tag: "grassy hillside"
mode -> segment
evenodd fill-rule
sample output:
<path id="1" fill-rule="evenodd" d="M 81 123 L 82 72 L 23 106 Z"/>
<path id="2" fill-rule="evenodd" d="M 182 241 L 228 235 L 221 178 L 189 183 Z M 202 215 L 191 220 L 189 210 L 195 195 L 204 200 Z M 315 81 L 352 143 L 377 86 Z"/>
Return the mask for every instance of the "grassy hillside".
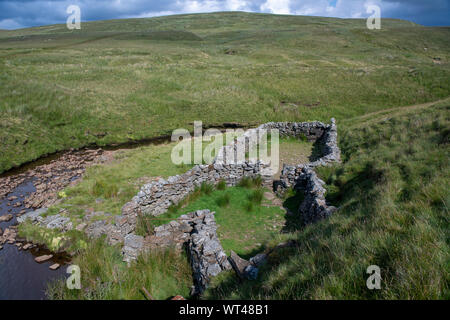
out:
<path id="1" fill-rule="evenodd" d="M 225 299 L 450 299 L 450 255 L 449 230 L 450 182 L 449 158 L 450 98 L 441 102 L 395 108 L 343 121 L 339 128 L 339 140 L 344 163 L 328 168 L 319 168 L 318 173 L 326 183 L 328 201 L 340 208 L 331 218 L 307 227 L 300 227 L 297 216 L 283 215 L 277 206 L 267 206 L 267 200 L 255 196 L 263 193 L 253 185 L 241 183 L 239 187 L 214 189 L 205 185 L 178 206 L 173 206 L 169 212 L 148 222 L 158 224 L 167 223 L 183 213 L 206 208 L 216 211 L 219 238 L 226 251 L 233 250 L 246 258 L 289 239 L 298 240 L 299 247 L 281 249 L 270 256 L 268 263 L 260 271 L 257 281 L 239 281 L 234 271 L 226 272 L 214 279 L 204 298 Z M 191 280 L 191 272 L 186 257 L 170 251 L 163 253 L 153 252 L 140 258 L 130 269 L 121 260 L 120 247 L 110 247 L 99 241 L 91 243 L 75 257 L 74 263 L 89 271 L 82 280 L 85 291 L 68 290 L 62 280 L 50 285 L 49 296 L 54 299 L 145 299 L 139 288 L 143 285 L 160 300 L 180 293 L 188 297 Z M 90 168 L 85 178 L 77 187 L 66 189 L 68 197 L 61 205 L 68 210 L 92 207 L 96 210 L 113 210 L 120 207 L 127 198 L 120 195 L 136 193 L 136 180 L 143 175 L 174 174 L 182 170 L 168 161 L 170 145 L 136 149 L 119 154 L 112 164 Z M 366 268 L 371 265 L 378 265 L 381 269 L 381 290 L 368 291 Z M 102 195 L 91 193 L 100 180 L 111 186 L 120 179 L 116 195 L 105 189 Z M 283 204 L 295 213 L 302 197 L 292 194 Z M 95 198 L 101 196 L 106 200 L 98 205 Z"/>
<path id="2" fill-rule="evenodd" d="M 340 145 L 343 155 L 343 163 L 333 168 L 322 168 L 317 171 L 327 183 L 327 199 L 341 208 L 331 218 L 301 229 L 296 234 L 285 237 L 298 240 L 299 247 L 280 250 L 261 271 L 257 282 L 239 283 L 232 272 L 220 275 L 208 292 L 208 298 L 269 299 L 450 299 L 450 245 L 449 241 L 450 173 L 449 167 L 450 147 L 449 133 L 450 123 L 450 100 L 441 103 L 394 109 L 387 112 L 376 113 L 345 122 L 346 126 L 340 125 Z M 371 265 L 378 265 L 381 269 L 381 290 L 368 290 L 366 286 L 366 268 Z"/>
<path id="3" fill-rule="evenodd" d="M 372 31 L 366 29 L 364 20 L 352 20 L 295 16 L 284 16 L 230 12 L 82 23 L 82 30 L 68 31 L 64 24 L 0 32 L 0 172 L 53 151 L 95 143 L 101 145 L 138 139 L 169 133 L 175 128 L 186 127 L 195 119 L 210 124 L 233 121 L 259 123 L 271 120 L 327 120 L 332 116 L 340 120 L 392 107 L 437 100 L 449 96 L 450 88 L 449 47 L 450 28 L 430 28 L 399 20 L 383 20 L 382 30 Z"/>

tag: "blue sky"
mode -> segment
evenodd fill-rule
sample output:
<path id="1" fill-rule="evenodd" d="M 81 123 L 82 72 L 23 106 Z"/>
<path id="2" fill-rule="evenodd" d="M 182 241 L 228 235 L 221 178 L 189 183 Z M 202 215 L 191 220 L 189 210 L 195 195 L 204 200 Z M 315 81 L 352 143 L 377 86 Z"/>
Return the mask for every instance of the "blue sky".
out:
<path id="1" fill-rule="evenodd" d="M 14 29 L 26 27 L 61 23 L 65 23 L 67 16 L 66 9 L 70 4 L 80 5 L 82 21 L 139 17 L 147 17 L 185 13 L 225 11 L 236 11 L 259 12 L 282 14 L 307 15 L 349 18 L 365 18 L 370 15 L 365 11 L 368 5 L 374 4 L 380 7 L 383 18 L 397 18 L 410 20 L 420 24 L 432 26 L 437 25 L 450 25 L 450 0 L 164 0 L 100 0 L 96 1 L 90 0 L 0 0 L 0 29 Z"/>

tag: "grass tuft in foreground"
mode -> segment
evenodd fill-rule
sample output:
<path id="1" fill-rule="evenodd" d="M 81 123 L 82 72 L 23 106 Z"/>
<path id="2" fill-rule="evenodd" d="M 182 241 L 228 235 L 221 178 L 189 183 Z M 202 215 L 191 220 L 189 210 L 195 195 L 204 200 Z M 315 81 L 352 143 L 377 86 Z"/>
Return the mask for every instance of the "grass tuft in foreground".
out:
<path id="1" fill-rule="evenodd" d="M 62 299 L 89 300 L 95 300 L 99 299 L 106 300 L 120 300 L 125 299 L 142 300 L 147 299 L 142 290 L 142 286 L 151 294 L 154 299 L 167 299 L 177 295 L 189 297 L 192 280 L 192 271 L 187 258 L 184 254 L 178 254 L 175 250 L 155 251 L 142 255 L 129 268 L 122 260 L 120 248 L 106 245 L 104 239 L 100 239 L 91 243 L 84 254 L 77 256 L 72 263 L 80 266 L 82 290 L 68 290 L 64 280 L 57 280 L 49 285 L 47 292 L 48 298 L 58 300 Z"/>

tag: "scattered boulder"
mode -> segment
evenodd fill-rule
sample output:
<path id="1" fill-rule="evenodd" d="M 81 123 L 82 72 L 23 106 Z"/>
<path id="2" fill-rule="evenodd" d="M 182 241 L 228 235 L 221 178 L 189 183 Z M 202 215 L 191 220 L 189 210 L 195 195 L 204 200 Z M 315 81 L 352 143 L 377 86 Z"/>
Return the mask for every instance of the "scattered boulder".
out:
<path id="1" fill-rule="evenodd" d="M 267 254 L 263 253 L 260 253 L 253 257 L 249 260 L 251 264 L 252 264 L 257 267 L 259 267 L 266 263 L 267 261 Z"/>
<path id="2" fill-rule="evenodd" d="M 48 208 L 42 208 L 40 209 L 36 209 L 38 210 L 28 212 L 17 218 L 17 222 L 20 223 L 22 223 L 28 219 L 29 221 L 33 223 L 38 222 L 43 220 L 42 215 L 46 213 L 48 210 Z"/>
<path id="3" fill-rule="evenodd" d="M 249 280 L 256 280 L 257 278 L 259 269 L 253 265 L 251 264 L 245 268 L 244 273 L 245 278 Z"/>
<path id="4" fill-rule="evenodd" d="M 93 239 L 97 239 L 101 237 L 101 235 L 105 234 L 108 226 L 107 222 L 102 220 L 100 220 L 94 222 L 90 224 L 85 228 L 85 232 L 88 236 L 89 238 Z"/>
<path id="5" fill-rule="evenodd" d="M 87 227 L 87 223 L 81 223 L 77 225 L 75 229 L 78 231 L 82 231 Z"/>
<path id="6" fill-rule="evenodd" d="M 17 228 L 13 226 L 9 227 L 4 230 L 2 235 L 0 238 L 0 244 L 3 244 L 7 242 L 7 243 L 12 244 L 16 241 L 17 233 Z"/>
<path id="7" fill-rule="evenodd" d="M 13 215 L 11 214 L 8 214 L 0 216 L 0 222 L 6 222 L 10 221 L 13 217 Z"/>
<path id="8" fill-rule="evenodd" d="M 35 258 L 35 260 L 37 263 L 41 263 L 49 260 L 53 258 L 53 255 L 51 254 L 47 255 L 43 255 Z"/>
<path id="9" fill-rule="evenodd" d="M 72 229 L 73 227 L 71 220 L 67 217 L 62 217 L 62 216 L 58 214 L 56 215 L 46 217 L 42 223 L 44 225 L 49 229 L 57 229 L 63 231 L 67 231 Z"/>
<path id="10" fill-rule="evenodd" d="M 245 277 L 245 270 L 250 264 L 250 262 L 240 257 L 233 251 L 231 251 L 230 254 L 229 260 L 232 266 L 239 278 L 244 279 Z"/>
<path id="11" fill-rule="evenodd" d="M 51 270 L 57 270 L 60 266 L 60 264 L 56 263 L 52 265 L 48 268 Z"/>
<path id="12" fill-rule="evenodd" d="M 257 277 L 259 269 L 258 269 L 257 265 L 253 264 L 250 260 L 250 262 L 240 257 L 233 251 L 231 251 L 229 259 L 231 265 L 240 279 L 242 279 L 255 280 Z M 255 257 L 251 259 L 261 262 L 263 260 L 262 259 L 260 255 L 257 255 L 260 257 L 255 258 Z M 260 254 L 263 255 L 265 254 Z"/>

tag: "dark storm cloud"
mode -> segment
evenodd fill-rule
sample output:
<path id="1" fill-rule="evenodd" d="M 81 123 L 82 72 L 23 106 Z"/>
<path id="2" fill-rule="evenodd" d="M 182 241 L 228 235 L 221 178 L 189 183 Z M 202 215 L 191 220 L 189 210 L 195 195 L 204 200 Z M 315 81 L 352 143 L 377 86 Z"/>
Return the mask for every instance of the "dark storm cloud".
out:
<path id="1" fill-rule="evenodd" d="M 382 0 L 390 9 L 385 14 L 391 17 L 409 20 L 425 25 L 450 25 L 450 0 Z"/>
<path id="2" fill-rule="evenodd" d="M 0 0 L 0 28 L 7 29 L 61 23 L 65 23 L 68 15 L 65 11 L 70 4 L 80 5 L 83 21 L 136 17 L 145 17 L 183 13 L 223 11 L 239 11 L 266 12 L 282 14 L 297 14 L 342 17 L 368 17 L 365 9 L 368 4 L 378 4 L 382 10 L 382 17 L 399 18 L 408 20 L 427 25 L 450 25 L 450 0 L 163 0 L 101 0 L 97 1 L 79 0 L 55 0 L 51 1 L 37 0 Z"/>

